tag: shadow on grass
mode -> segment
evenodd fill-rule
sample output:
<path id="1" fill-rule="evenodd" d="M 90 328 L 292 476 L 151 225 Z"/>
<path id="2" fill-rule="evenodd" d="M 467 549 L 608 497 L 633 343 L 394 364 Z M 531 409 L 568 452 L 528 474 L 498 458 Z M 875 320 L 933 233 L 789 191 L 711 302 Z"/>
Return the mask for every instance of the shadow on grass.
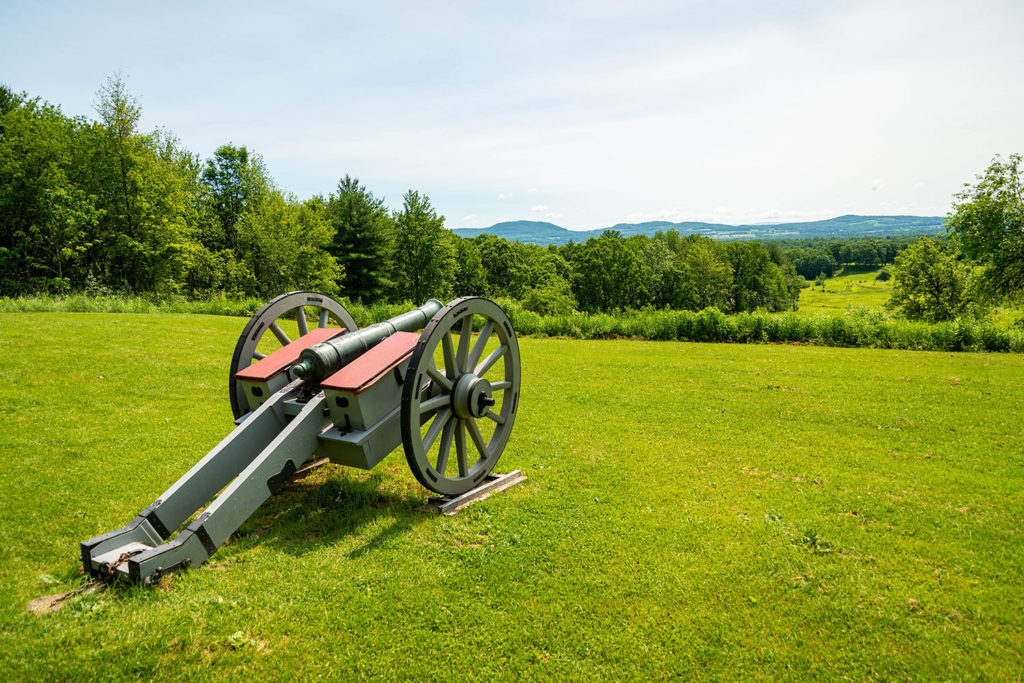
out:
<path id="1" fill-rule="evenodd" d="M 431 516 L 419 509 L 425 501 L 422 488 L 398 493 L 386 491 L 383 487 L 384 476 L 380 471 L 361 478 L 329 467 L 326 472 L 308 479 L 290 482 L 264 503 L 250 519 L 209 560 L 213 563 L 260 545 L 271 546 L 298 557 L 325 545 L 330 545 L 356 534 L 367 525 L 385 518 L 393 521 L 349 554 L 349 558 L 358 558 L 386 545 Z M 133 597 L 148 599 L 157 591 L 170 589 L 175 575 L 170 573 L 154 586 L 133 585 L 121 580 L 103 581 L 83 576 L 77 563 L 47 576 L 47 585 L 64 591 L 36 597 L 26 607 L 35 614 L 43 614 L 69 607 L 71 612 L 91 611 L 106 600 L 119 600 Z M 205 564 L 189 571 L 204 571 Z"/>
<path id="2" fill-rule="evenodd" d="M 419 509 L 425 501 L 422 490 L 397 493 L 383 490 L 383 473 L 375 472 L 364 478 L 331 472 L 325 482 L 305 480 L 290 483 L 264 504 L 232 537 L 241 549 L 263 544 L 275 547 L 293 556 L 301 556 L 325 545 L 331 545 L 356 534 L 364 527 L 382 519 L 392 519 L 391 523 L 358 548 L 349 553 L 349 557 L 357 558 L 385 545 L 393 539 L 407 532 L 430 517 Z"/>
<path id="3" fill-rule="evenodd" d="M 841 270 L 833 275 L 835 277 L 875 273 L 880 270 L 884 266 L 876 265 L 854 265 L 848 264 L 843 266 Z"/>

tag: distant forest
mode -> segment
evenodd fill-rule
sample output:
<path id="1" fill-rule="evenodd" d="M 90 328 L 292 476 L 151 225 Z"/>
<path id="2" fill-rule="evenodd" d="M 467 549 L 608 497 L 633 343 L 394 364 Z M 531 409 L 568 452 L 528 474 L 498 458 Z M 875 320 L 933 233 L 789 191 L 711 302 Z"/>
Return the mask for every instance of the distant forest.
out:
<path id="1" fill-rule="evenodd" d="M 537 313 L 597 312 L 649 307 L 696 310 L 714 306 L 724 312 L 795 309 L 802 286 L 821 274 L 828 276 L 843 264 L 887 265 L 912 237 L 791 240 L 767 243 L 716 240 L 671 230 L 626 237 L 612 229 L 580 243 L 540 246 L 481 235 L 468 240 L 452 233 L 427 196 L 410 189 L 395 210 L 352 177 L 344 175 L 331 195 L 299 198 L 276 186 L 259 155 L 242 145 L 224 144 L 207 160 L 187 150 L 169 130 L 140 130 L 141 107 L 120 78 L 110 78 L 97 92 L 96 119 L 63 115 L 60 107 L 0 85 L 0 296 L 48 293 L 137 294 L 202 298 L 218 295 L 270 297 L 288 290 L 308 288 L 366 303 L 422 300 L 469 294 L 513 298 Z"/>

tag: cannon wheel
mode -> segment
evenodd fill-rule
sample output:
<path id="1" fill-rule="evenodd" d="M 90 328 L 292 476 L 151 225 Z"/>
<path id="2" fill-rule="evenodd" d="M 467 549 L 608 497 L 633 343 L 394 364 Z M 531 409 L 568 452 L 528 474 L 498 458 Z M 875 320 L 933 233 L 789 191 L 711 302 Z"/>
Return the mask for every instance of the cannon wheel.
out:
<path id="1" fill-rule="evenodd" d="M 249 321 L 240 335 L 231 360 L 229 379 L 229 390 L 232 411 L 236 420 L 248 411 L 244 389 L 236 379 L 235 374 L 265 356 L 257 350 L 264 333 L 269 329 L 282 347 L 292 341 L 277 322 L 286 317 L 295 317 L 300 337 L 309 332 L 307 315 L 312 312 L 319 328 L 328 327 L 332 320 L 337 325 L 351 332 L 359 329 L 353 317 L 340 303 L 328 296 L 310 291 L 293 291 L 276 297 L 263 306 Z"/>
<path id="2" fill-rule="evenodd" d="M 517 340 L 509 319 L 497 304 L 481 297 L 465 297 L 452 302 L 438 312 L 426 326 L 413 352 L 403 386 L 401 421 L 404 450 L 413 475 L 425 487 L 440 494 L 454 496 L 467 492 L 481 483 L 500 458 L 513 426 L 518 406 L 520 385 L 520 358 Z M 481 330 L 474 341 L 473 329 Z"/>

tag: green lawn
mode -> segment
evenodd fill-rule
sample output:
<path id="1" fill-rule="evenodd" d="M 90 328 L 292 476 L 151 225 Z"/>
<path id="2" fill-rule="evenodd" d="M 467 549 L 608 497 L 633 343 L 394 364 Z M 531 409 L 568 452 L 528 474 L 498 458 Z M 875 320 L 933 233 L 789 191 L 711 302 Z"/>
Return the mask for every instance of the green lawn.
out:
<path id="1" fill-rule="evenodd" d="M 1024 357 L 1008 354 L 931 353 L 794 346 L 521 339 L 524 387 L 517 427 L 499 469 L 522 468 L 530 479 L 451 518 L 429 517 L 415 509 L 426 497 L 397 451 L 371 474 L 330 468 L 281 490 L 207 565 L 150 588 L 118 588 L 70 598 L 59 611 L 36 616 L 25 608 L 32 599 L 79 587 L 77 542 L 125 523 L 223 437 L 232 427 L 225 385 L 229 357 L 244 319 L 199 315 L 0 314 L 0 655 L 6 680 L 244 678 L 573 679 L 751 678 L 1012 679 L 1024 672 Z"/>

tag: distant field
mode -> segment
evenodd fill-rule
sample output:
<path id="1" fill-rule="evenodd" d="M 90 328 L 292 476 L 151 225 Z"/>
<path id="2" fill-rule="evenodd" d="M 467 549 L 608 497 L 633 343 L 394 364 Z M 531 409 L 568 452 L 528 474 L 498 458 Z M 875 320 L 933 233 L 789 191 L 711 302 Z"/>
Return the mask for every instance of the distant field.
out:
<path id="1" fill-rule="evenodd" d="M 892 288 L 892 281 L 880 282 L 876 278 L 880 270 L 848 269 L 837 277 L 826 279 L 824 287 L 812 286 L 802 290 L 799 300 L 799 312 L 809 315 L 841 315 L 852 307 L 881 308 L 889 298 Z"/>
<path id="2" fill-rule="evenodd" d="M 522 339 L 524 393 L 517 428 L 499 469 L 524 469 L 528 481 L 450 518 L 428 517 L 415 509 L 426 497 L 397 452 L 370 475 L 332 468 L 283 489 L 204 566 L 151 589 L 115 589 L 70 598 L 60 611 L 36 616 L 25 609 L 29 600 L 79 587 L 77 542 L 127 522 L 232 428 L 225 384 L 229 356 L 244 319 L 204 315 L 0 314 L 0 548 L 0 655 L 6 680 L 245 678 L 249 680 L 387 678 L 420 680 L 744 678 L 1015 679 L 1024 666 L 1024 443 L 1024 357 L 1014 354 L 935 353 L 798 346 Z"/>
<path id="3" fill-rule="evenodd" d="M 851 308 L 860 307 L 871 309 L 881 309 L 891 296 L 893 280 L 883 282 L 876 279 L 881 269 L 870 269 L 847 266 L 837 277 L 826 279 L 824 288 L 816 285 L 802 290 L 799 301 L 799 312 L 808 315 L 841 315 Z M 1006 307 L 999 307 L 992 312 L 992 321 L 1007 328 L 1024 317 L 1024 310 Z"/>

